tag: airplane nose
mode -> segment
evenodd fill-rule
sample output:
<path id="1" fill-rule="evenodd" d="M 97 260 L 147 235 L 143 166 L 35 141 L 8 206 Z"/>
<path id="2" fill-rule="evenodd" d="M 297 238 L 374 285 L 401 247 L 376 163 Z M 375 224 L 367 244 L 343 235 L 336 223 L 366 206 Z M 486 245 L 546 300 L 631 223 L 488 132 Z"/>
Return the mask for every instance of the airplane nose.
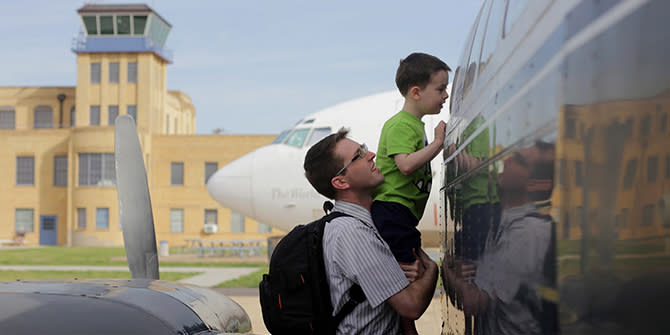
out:
<path id="1" fill-rule="evenodd" d="M 238 159 L 221 168 L 215 174 L 211 176 L 207 183 L 207 188 L 211 197 L 219 203 L 238 213 L 246 216 L 255 217 L 255 210 L 252 197 L 252 183 L 251 174 L 253 170 L 253 157 L 244 156 Z"/>

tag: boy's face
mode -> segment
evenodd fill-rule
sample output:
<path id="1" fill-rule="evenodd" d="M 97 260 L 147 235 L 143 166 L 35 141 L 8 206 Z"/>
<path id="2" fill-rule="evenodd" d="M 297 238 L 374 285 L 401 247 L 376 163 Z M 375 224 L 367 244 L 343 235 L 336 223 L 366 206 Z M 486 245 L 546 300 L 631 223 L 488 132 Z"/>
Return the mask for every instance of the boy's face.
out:
<path id="1" fill-rule="evenodd" d="M 422 89 L 419 90 L 420 99 L 418 100 L 424 115 L 439 114 L 442 108 L 444 103 L 449 96 L 446 90 L 447 85 L 449 80 L 447 71 L 441 70 L 432 74 L 430 82 Z"/>

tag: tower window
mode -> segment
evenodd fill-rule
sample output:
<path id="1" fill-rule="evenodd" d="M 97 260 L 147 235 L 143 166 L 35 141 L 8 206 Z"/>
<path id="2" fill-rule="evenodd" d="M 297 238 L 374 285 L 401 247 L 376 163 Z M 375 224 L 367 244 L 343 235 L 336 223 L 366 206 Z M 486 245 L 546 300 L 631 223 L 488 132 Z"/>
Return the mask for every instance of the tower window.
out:
<path id="1" fill-rule="evenodd" d="M 90 66 L 90 82 L 93 83 L 100 83 L 101 77 L 101 64 L 99 63 L 91 63 Z"/>
<path id="2" fill-rule="evenodd" d="M 109 63 L 109 83 L 119 83 L 119 63 L 117 62 L 113 62 Z"/>

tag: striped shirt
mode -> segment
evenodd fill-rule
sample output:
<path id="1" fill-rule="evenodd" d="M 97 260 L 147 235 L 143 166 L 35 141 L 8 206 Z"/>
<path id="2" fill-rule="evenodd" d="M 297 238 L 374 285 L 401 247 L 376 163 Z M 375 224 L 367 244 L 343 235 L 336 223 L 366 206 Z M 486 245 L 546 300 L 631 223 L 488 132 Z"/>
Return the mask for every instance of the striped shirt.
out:
<path id="1" fill-rule="evenodd" d="M 324 233 L 323 243 L 325 266 L 330 288 L 331 301 L 334 307 L 333 316 L 337 313 L 349 299 L 349 290 L 355 282 L 360 285 L 367 299 L 346 316 L 337 329 L 337 334 L 401 334 L 398 314 L 385 300 L 407 287 L 409 283 L 387 245 L 380 236 L 373 222 L 369 211 L 358 205 L 338 200 L 332 210 L 352 215 L 337 218 L 327 224 Z"/>

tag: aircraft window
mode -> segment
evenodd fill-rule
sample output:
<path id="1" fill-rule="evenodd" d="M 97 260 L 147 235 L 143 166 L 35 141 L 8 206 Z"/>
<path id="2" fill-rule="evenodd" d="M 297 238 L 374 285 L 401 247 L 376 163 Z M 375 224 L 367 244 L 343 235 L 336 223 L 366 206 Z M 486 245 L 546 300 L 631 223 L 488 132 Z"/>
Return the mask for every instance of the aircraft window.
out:
<path id="1" fill-rule="evenodd" d="M 514 24 L 521 15 L 526 8 L 528 4 L 528 0 L 509 0 L 507 5 L 506 16 L 504 26 L 504 35 L 506 36 L 509 32 Z"/>
<path id="2" fill-rule="evenodd" d="M 272 144 L 278 144 L 283 142 L 283 141 L 286 137 L 289 134 L 290 130 L 284 130 L 273 140 Z"/>
<path id="3" fill-rule="evenodd" d="M 490 8 L 491 1 L 487 1 L 485 5 L 483 13 L 480 17 L 479 23 L 476 32 L 468 63 L 467 68 L 465 72 L 465 78 L 463 92 L 463 97 L 467 96 L 474 83 L 476 71 L 478 64 L 477 64 L 480 57 L 481 51 L 482 42 L 486 24 L 487 14 Z"/>
<path id="4" fill-rule="evenodd" d="M 330 134 L 331 132 L 331 128 L 329 127 L 325 127 L 327 128 L 315 128 L 310 137 L 309 142 L 308 140 L 307 146 L 310 147 L 320 140 L 324 138 Z"/>
<path id="5" fill-rule="evenodd" d="M 306 129 L 296 129 L 288 138 L 285 143 L 288 145 L 294 146 L 300 148 L 302 147 L 310 130 L 309 128 L 304 128 Z"/>
<path id="6" fill-rule="evenodd" d="M 487 66 L 500 38 L 502 35 L 502 27 L 505 10 L 505 0 L 493 0 L 488 20 L 480 62 L 479 73 L 481 73 Z"/>
<path id="7" fill-rule="evenodd" d="M 305 124 L 310 124 L 314 122 L 314 119 L 309 119 L 307 120 L 306 120 L 302 123 Z"/>

